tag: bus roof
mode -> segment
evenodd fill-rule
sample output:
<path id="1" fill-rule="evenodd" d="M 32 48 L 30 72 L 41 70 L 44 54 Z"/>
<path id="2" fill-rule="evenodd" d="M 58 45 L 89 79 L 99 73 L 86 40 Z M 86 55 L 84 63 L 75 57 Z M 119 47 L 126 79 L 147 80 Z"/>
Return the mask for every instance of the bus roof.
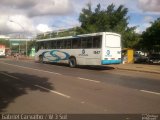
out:
<path id="1" fill-rule="evenodd" d="M 37 42 L 46 41 L 55 40 L 68 39 L 75 38 L 84 37 L 93 36 L 97 36 L 105 34 L 109 34 L 116 35 L 120 36 L 121 35 L 116 33 L 110 32 L 100 32 L 96 33 L 84 34 L 73 36 L 59 37 L 52 38 L 42 39 L 37 40 Z"/>

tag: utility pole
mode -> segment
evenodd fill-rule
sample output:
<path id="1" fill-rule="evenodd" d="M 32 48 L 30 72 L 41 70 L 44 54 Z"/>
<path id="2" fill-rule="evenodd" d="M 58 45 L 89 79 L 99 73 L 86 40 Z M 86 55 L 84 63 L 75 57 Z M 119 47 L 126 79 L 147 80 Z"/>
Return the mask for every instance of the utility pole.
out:
<path id="1" fill-rule="evenodd" d="M 9 20 L 9 22 L 11 22 L 15 23 L 20 26 L 23 30 L 25 36 L 25 30 L 23 26 L 19 23 L 12 20 Z M 26 58 L 27 56 L 27 49 L 28 51 L 27 47 L 28 49 L 27 44 L 27 39 L 26 41 L 26 51 L 25 49 L 26 53 Z M 20 41 L 19 43 L 19 54 L 20 52 Z"/>

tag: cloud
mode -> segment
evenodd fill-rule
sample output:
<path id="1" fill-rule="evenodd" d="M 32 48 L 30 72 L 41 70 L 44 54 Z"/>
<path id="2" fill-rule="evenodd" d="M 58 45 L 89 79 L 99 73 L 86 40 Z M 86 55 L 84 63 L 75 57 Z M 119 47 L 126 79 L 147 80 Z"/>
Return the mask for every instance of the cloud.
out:
<path id="1" fill-rule="evenodd" d="M 8 35 L 15 34 L 23 34 L 24 36 L 24 33 L 26 37 L 28 34 L 35 33 L 35 30 L 32 20 L 27 17 L 23 15 L 14 15 L 9 17 L 5 15 L 1 15 L 1 17 L 4 19 L 0 19 L 0 34 Z"/>
<path id="2" fill-rule="evenodd" d="M 92 5 L 92 9 L 94 10 L 97 4 L 100 3 L 102 9 L 106 9 L 108 5 L 113 3 L 117 7 L 122 4 L 123 5 L 128 8 L 129 8 L 129 15 L 133 12 L 132 14 L 134 17 L 131 21 L 137 25 L 141 26 L 139 31 L 149 26 L 149 22 L 154 20 L 155 18 L 152 14 L 148 14 L 148 12 L 152 13 L 158 12 L 156 13 L 159 17 L 160 4 L 160 0 L 134 0 L 136 1 L 130 0 L 77 0 L 0 0 L 0 34 L 11 34 L 9 33 L 23 34 L 25 29 L 25 33 L 31 33 L 35 34 L 39 32 L 46 32 L 51 30 L 55 30 L 68 28 L 81 25 L 79 24 L 78 18 L 82 8 L 86 7 L 86 4 L 90 2 Z M 142 17 L 145 13 L 145 17 L 141 18 L 134 16 L 140 13 Z M 142 12 L 141 10 L 145 11 L 146 13 Z M 10 20 L 14 21 L 15 22 L 10 22 Z"/>
<path id="3" fill-rule="evenodd" d="M 45 32 L 52 31 L 52 27 L 51 29 L 47 24 L 40 24 L 36 27 L 39 32 Z"/>
<path id="4" fill-rule="evenodd" d="M 122 5 L 124 5 L 128 3 L 128 0 L 69 0 L 72 1 L 73 5 L 74 3 L 75 8 L 78 13 L 83 9 L 81 8 L 87 7 L 85 6 L 89 3 L 91 3 L 92 7 L 93 10 L 100 2 L 102 9 L 106 9 L 108 5 L 112 4 L 112 3 L 117 6 Z"/>
<path id="5" fill-rule="evenodd" d="M 9 17 L 7 22 L 7 26 L 15 31 L 18 31 L 23 30 L 24 32 L 27 31 L 25 32 L 29 31 L 32 31 L 33 27 L 33 24 L 31 20 L 27 17 L 23 15 L 14 15 L 10 17 Z"/>
<path id="6" fill-rule="evenodd" d="M 28 15 L 32 17 L 32 16 L 36 16 L 49 15 L 64 15 L 72 13 L 73 9 L 73 7 L 72 3 L 68 0 L 42 0 L 42 1 L 38 3 L 31 9 L 30 10 L 29 12 L 28 10 Z"/>
<path id="7" fill-rule="evenodd" d="M 5 35 L 0 35 L 0 38 L 8 39 L 9 37 Z"/>
<path id="8" fill-rule="evenodd" d="M 58 18 L 53 20 L 52 23 L 53 23 L 52 26 L 54 29 L 54 30 L 61 29 L 71 28 L 76 26 L 80 26 L 80 24 L 78 20 L 79 19 L 75 17 L 77 16 L 72 17 L 74 16 L 66 16 L 62 17 L 58 17 Z"/>
<path id="9" fill-rule="evenodd" d="M 11 15 L 19 13 L 20 14 L 24 14 L 30 17 L 40 16 L 51 15 L 60 15 L 69 14 L 73 12 L 73 7 L 72 2 L 69 1 L 71 0 L 1 0 L 0 3 L 0 11 L 4 11 L 5 12 L 6 10 L 8 15 L 13 14 Z M 1 13 L 3 12 L 0 12 Z"/>
<path id="10" fill-rule="evenodd" d="M 141 33 L 147 29 L 147 28 L 151 26 L 151 22 L 153 22 L 155 18 L 153 16 L 147 15 L 142 15 L 144 16 L 140 15 L 142 16 L 134 16 L 135 20 L 136 18 L 137 20 L 131 23 L 130 21 L 129 26 L 129 27 L 133 27 L 136 26 L 135 32 L 137 33 Z M 138 18 L 140 19 L 137 19 Z"/>
<path id="11" fill-rule="evenodd" d="M 8 7 L 11 7 L 16 9 L 19 8 L 23 9 L 34 6 L 35 4 L 36 6 L 36 0 L 25 0 L 27 1 L 19 0 L 2 0 L 0 1 L 1 5 Z"/>
<path id="12" fill-rule="evenodd" d="M 138 0 L 138 4 L 139 8 L 145 12 L 160 12 L 160 0 Z"/>
<path id="13" fill-rule="evenodd" d="M 144 18 L 144 22 L 150 22 L 154 20 L 155 19 L 151 16 L 145 16 Z"/>
<path id="14" fill-rule="evenodd" d="M 42 31 L 42 29 L 47 30 L 49 30 L 42 24 L 46 24 L 47 25 L 51 17 L 57 16 L 70 15 L 70 13 L 74 13 L 72 2 L 69 1 L 71 0 L 0 0 L 0 34 L 10 34 L 14 33 L 17 34 L 24 33 L 24 31 L 24 29 L 26 34 L 32 33 L 35 34 L 36 32 Z M 35 19 L 35 18 L 38 18 L 36 22 Z M 10 22 L 10 21 L 14 21 L 15 22 Z M 38 27 L 38 31 L 37 31 L 37 27 Z"/>

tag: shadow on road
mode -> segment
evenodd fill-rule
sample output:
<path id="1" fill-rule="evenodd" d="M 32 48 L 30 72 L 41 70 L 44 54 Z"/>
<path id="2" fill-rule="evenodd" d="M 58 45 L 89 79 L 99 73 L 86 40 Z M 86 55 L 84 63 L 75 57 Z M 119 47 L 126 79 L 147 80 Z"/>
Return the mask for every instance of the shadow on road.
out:
<path id="1" fill-rule="evenodd" d="M 83 69 L 92 70 L 98 70 L 96 71 L 105 70 L 111 70 L 116 69 L 114 67 L 106 66 L 91 66 L 83 65 L 85 66 L 81 65 L 79 65 L 75 68 Z M 68 64 L 60 63 L 44 63 L 47 64 L 59 66 L 66 67 L 70 68 L 69 67 L 69 65 Z M 73 67 L 73 69 L 74 69 L 74 68 Z"/>
<path id="2" fill-rule="evenodd" d="M 111 70 L 116 69 L 114 67 L 106 66 L 79 66 L 80 69 L 96 70 L 98 71 L 103 70 L 101 71 L 105 70 Z"/>
<path id="3" fill-rule="evenodd" d="M 2 112 L 6 112 L 5 110 L 8 106 L 9 104 L 14 102 L 16 98 L 29 93 L 27 92 L 30 91 L 34 91 L 49 92 L 49 91 L 39 88 L 34 85 L 37 85 L 42 86 L 49 89 L 54 90 L 54 88 L 53 83 L 48 82 L 48 78 L 40 77 L 32 75 L 16 73 L 9 73 L 4 71 L 0 71 L 0 113 Z"/>

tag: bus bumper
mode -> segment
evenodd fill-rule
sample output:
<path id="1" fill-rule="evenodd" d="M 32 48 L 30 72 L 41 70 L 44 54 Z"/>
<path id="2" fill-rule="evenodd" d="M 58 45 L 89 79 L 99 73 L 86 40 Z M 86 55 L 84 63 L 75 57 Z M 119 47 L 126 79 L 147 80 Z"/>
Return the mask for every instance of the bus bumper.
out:
<path id="1" fill-rule="evenodd" d="M 119 60 L 102 60 L 101 63 L 102 65 L 111 64 L 119 64 L 123 61 Z"/>

